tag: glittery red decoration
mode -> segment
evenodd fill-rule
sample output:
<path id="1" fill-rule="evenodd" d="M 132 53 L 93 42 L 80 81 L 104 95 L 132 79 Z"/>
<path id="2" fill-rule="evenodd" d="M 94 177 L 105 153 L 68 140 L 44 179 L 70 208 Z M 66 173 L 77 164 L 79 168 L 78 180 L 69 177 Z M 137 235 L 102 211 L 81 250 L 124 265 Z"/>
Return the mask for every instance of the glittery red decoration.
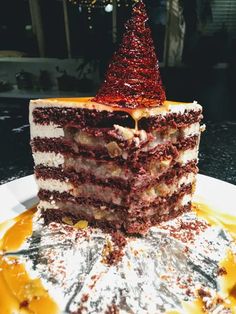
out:
<path id="1" fill-rule="evenodd" d="M 126 23 L 125 28 L 126 30 L 123 36 L 122 43 L 118 50 L 114 55 L 107 71 L 105 81 L 94 99 L 94 101 L 105 104 L 111 104 L 123 107 L 132 108 L 141 107 L 158 106 L 162 104 L 166 98 L 160 75 L 158 62 L 154 47 L 150 29 L 147 23 L 148 19 L 144 3 L 141 1 L 134 6 L 131 19 Z"/>

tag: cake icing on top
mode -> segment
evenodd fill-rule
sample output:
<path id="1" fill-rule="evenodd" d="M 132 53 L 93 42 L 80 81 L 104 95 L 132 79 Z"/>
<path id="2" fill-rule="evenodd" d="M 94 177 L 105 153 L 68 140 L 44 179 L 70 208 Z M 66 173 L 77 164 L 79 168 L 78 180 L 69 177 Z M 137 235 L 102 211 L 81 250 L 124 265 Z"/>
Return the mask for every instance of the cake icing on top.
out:
<path id="1" fill-rule="evenodd" d="M 109 104 L 115 106 L 131 108 L 157 106 L 162 105 L 166 98 L 165 92 L 163 88 L 162 81 L 160 75 L 158 61 L 155 51 L 150 28 L 147 23 L 148 19 L 144 3 L 140 0 L 133 8 L 131 19 L 125 24 L 125 32 L 123 36 L 122 42 L 118 50 L 114 55 L 108 68 L 104 82 L 94 99 L 97 103 Z"/>

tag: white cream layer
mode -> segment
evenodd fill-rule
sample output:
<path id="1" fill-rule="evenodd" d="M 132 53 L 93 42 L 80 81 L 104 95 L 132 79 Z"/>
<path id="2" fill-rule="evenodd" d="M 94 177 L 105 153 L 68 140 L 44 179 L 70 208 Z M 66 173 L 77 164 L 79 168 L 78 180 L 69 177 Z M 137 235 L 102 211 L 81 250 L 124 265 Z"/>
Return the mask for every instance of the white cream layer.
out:
<path id="1" fill-rule="evenodd" d="M 40 165 L 46 166 L 49 167 L 55 167 L 57 168 L 65 163 L 65 159 L 63 155 L 59 153 L 51 152 L 34 152 L 33 155 L 35 166 Z"/>
<path id="2" fill-rule="evenodd" d="M 37 124 L 32 121 L 30 125 L 31 139 L 36 138 L 34 137 L 47 138 L 55 138 L 64 137 L 65 135 L 64 129 L 55 124 L 51 123 L 49 125 L 45 125 Z M 181 135 L 185 137 L 189 136 L 198 135 L 200 132 L 200 123 L 198 122 L 186 127 L 181 129 Z M 128 127 L 127 130 L 132 130 L 134 129 L 130 129 Z M 141 131 L 145 133 L 147 133 L 145 131 Z M 159 144 L 162 141 L 158 141 Z M 125 129 L 126 129 L 126 128 L 122 128 Z"/>
<path id="3" fill-rule="evenodd" d="M 67 192 L 69 193 L 72 192 L 73 188 L 74 188 L 73 185 L 68 182 L 63 182 L 59 180 L 55 179 L 42 179 L 40 178 L 36 180 L 38 185 L 40 189 L 47 190 L 52 192 L 55 191 L 60 193 Z"/>
<path id="4" fill-rule="evenodd" d="M 48 124 L 50 125 L 45 125 L 35 124 L 33 121 L 30 126 L 30 130 L 31 138 L 32 139 L 36 137 L 45 138 L 55 138 L 64 137 L 65 135 L 63 128 L 60 127 L 52 123 Z"/>
<path id="5" fill-rule="evenodd" d="M 107 203 L 111 202 L 111 203 L 119 205 L 123 205 L 125 197 L 124 191 L 114 191 L 113 188 L 108 187 L 104 187 L 90 183 L 84 183 L 76 187 L 69 182 L 62 182 L 56 179 L 46 179 L 38 178 L 37 182 L 40 189 L 47 190 L 51 192 L 57 192 L 61 193 L 66 192 L 76 197 L 90 197 L 94 198 L 94 195 L 99 195 L 99 199 Z M 166 197 L 178 192 L 182 185 L 187 185 L 193 183 L 195 179 L 195 175 L 193 173 L 189 173 L 184 175 L 179 179 L 172 184 L 168 185 L 164 182 L 147 189 L 139 194 L 139 199 L 145 201 L 146 204 L 151 203 L 155 201 L 157 197 Z"/>
<path id="6" fill-rule="evenodd" d="M 184 165 L 193 160 L 198 160 L 198 145 L 192 149 L 189 149 L 182 152 L 176 160 L 178 162 L 182 165 Z"/>
<path id="7" fill-rule="evenodd" d="M 190 126 L 183 128 L 181 128 L 181 132 L 180 130 L 182 136 L 185 137 L 191 136 L 198 135 L 201 133 L 200 128 L 200 123 L 198 122 L 195 123 L 190 125 Z"/>
<path id="8" fill-rule="evenodd" d="M 39 188 L 53 192 L 54 191 L 61 193 L 66 192 L 70 193 L 71 191 L 72 193 L 74 189 L 76 190 L 72 184 L 68 182 L 62 181 L 55 179 L 46 179 L 38 178 L 37 181 Z M 169 185 L 172 191 L 172 193 L 176 192 L 181 186 L 183 184 L 187 185 L 193 182 L 195 175 L 192 173 L 190 173 L 186 176 L 181 177 L 177 182 L 176 181 L 173 185 Z M 89 184 L 95 186 L 97 185 Z M 165 186 L 164 182 L 162 185 L 164 184 Z M 157 196 L 159 195 L 154 195 Z"/>
<path id="9" fill-rule="evenodd" d="M 51 167 L 58 167 L 64 165 L 65 161 L 65 159 L 63 155 L 59 153 L 49 152 L 34 152 L 33 155 L 34 161 L 36 166 L 41 165 Z M 195 149 L 191 149 L 183 151 L 179 156 L 177 160 L 182 166 L 192 160 L 194 160 L 198 158 L 198 147 L 193 148 Z"/>
<path id="10" fill-rule="evenodd" d="M 50 201 L 46 201 L 40 200 L 40 201 L 37 207 L 39 208 L 37 209 L 59 209 L 59 207 L 53 199 Z M 179 206 L 180 207 L 187 205 L 190 202 L 192 201 L 192 195 L 190 194 L 185 194 L 181 199 L 178 204 L 178 207 L 176 209 L 177 211 Z"/>
<path id="11" fill-rule="evenodd" d="M 165 184 L 165 182 L 158 184 L 157 185 L 152 187 L 141 193 L 141 199 L 142 199 L 148 202 L 154 202 L 157 197 L 166 197 L 171 195 L 179 191 L 182 185 L 187 185 L 192 184 L 195 180 L 195 175 L 194 173 L 190 173 L 184 175 L 179 179 L 172 184 Z"/>

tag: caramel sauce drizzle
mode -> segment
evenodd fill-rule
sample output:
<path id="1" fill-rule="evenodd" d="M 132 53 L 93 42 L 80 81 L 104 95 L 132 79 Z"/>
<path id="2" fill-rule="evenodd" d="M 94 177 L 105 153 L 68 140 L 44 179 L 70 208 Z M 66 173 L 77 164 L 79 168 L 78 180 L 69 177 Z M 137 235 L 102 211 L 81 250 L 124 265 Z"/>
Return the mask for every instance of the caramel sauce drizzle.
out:
<path id="1" fill-rule="evenodd" d="M 177 106 L 182 104 L 186 105 L 190 105 L 193 103 L 188 103 L 171 101 L 165 100 L 161 106 L 143 107 L 140 105 L 139 107 L 133 108 L 121 107 L 116 104 L 103 104 L 93 101 L 91 97 L 82 97 L 78 98 L 54 98 L 44 99 L 42 103 L 48 102 L 48 105 L 65 106 L 65 104 L 75 104 L 79 108 L 94 110 L 105 111 L 111 112 L 114 111 L 120 111 L 125 112 L 131 116 L 135 123 L 135 131 L 138 131 L 138 122 L 143 118 L 147 118 L 151 116 L 154 116 L 161 113 L 170 111 L 172 106 Z M 40 104 L 40 100 L 35 100 L 37 101 L 32 101 L 32 104 Z"/>
<path id="2" fill-rule="evenodd" d="M 20 248 L 27 238 L 31 236 L 32 232 L 32 220 L 36 209 L 31 209 L 17 217 L 6 222 L 0 225 L 0 233 L 5 233 L 0 241 L 0 310 L 5 314 L 11 314 L 15 312 L 22 314 L 34 313 L 37 314 L 54 314 L 59 313 L 58 307 L 48 294 L 39 279 L 32 279 L 27 273 L 25 267 L 17 257 L 5 257 L 1 252 L 12 252 Z M 230 249 L 226 254 L 225 258 L 219 263 L 219 267 L 225 269 L 225 274 L 218 277 L 218 281 L 220 289 L 219 294 L 223 300 L 222 304 L 231 309 L 232 313 L 236 313 L 236 256 Z M 217 211 L 202 203 L 193 203 L 193 209 L 197 215 L 205 219 L 212 225 L 219 225 L 230 232 L 235 239 L 236 237 L 236 217 L 222 212 Z M 179 314 L 206 313 L 202 299 L 198 295 L 194 301 L 186 302 L 182 302 L 183 311 L 173 309 L 166 312 L 166 314 Z"/>
<path id="3" fill-rule="evenodd" d="M 182 306 L 183 310 L 179 311 L 180 310 L 174 310 L 176 309 L 166 311 L 165 314 L 206 314 L 206 312 L 204 310 L 204 305 L 201 299 L 199 298 L 197 298 L 197 299 L 191 302 L 182 302 Z"/>
<path id="4" fill-rule="evenodd" d="M 209 224 L 214 225 L 220 226 L 221 227 L 229 232 L 236 241 L 236 215 L 232 215 L 212 208 L 204 204 L 200 203 L 193 203 L 193 211 L 195 211 L 198 216 L 206 220 Z"/>
<path id="5" fill-rule="evenodd" d="M 4 223 L 0 224 L 0 232 L 4 233 L 4 234 L 0 241 L 0 313 L 9 314 L 15 313 L 24 314 L 32 313 L 37 314 L 54 314 L 59 313 L 58 307 L 48 294 L 48 293 L 43 286 L 40 279 L 32 279 L 28 274 L 23 263 L 16 257 L 6 257 L 2 254 L 17 251 L 32 233 L 33 217 L 36 210 L 34 209 L 30 209 L 17 217 Z"/>
<path id="6" fill-rule="evenodd" d="M 219 263 L 219 267 L 223 268 L 225 270 L 225 274 L 219 277 L 218 281 L 223 298 L 224 297 L 228 298 L 231 307 L 234 314 L 236 313 L 236 255 L 230 250 L 228 250 L 224 259 Z"/>
<path id="7" fill-rule="evenodd" d="M 217 278 L 219 286 L 219 291 L 218 295 L 222 298 L 222 305 L 230 309 L 232 314 L 236 314 L 236 255 L 231 250 L 227 250 L 225 258 L 218 264 L 220 268 L 224 269 L 225 273 Z M 226 230 L 231 234 L 234 239 L 236 239 L 236 216 L 231 215 L 212 208 L 206 204 L 200 203 L 193 203 L 193 211 L 195 211 L 198 217 L 200 217 L 204 219 L 211 225 L 219 226 Z M 204 306 L 203 300 L 197 295 L 195 301 L 183 302 L 182 303 L 183 310 L 181 311 L 173 309 L 173 310 L 166 311 L 166 314 L 206 314 L 207 312 Z"/>

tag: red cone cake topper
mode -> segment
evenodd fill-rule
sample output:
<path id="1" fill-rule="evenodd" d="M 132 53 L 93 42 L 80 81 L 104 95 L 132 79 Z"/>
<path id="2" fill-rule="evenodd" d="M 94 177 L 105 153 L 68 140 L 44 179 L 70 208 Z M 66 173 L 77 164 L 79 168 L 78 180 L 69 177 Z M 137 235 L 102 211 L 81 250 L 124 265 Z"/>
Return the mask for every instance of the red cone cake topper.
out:
<path id="1" fill-rule="evenodd" d="M 129 108 L 157 106 L 161 105 L 166 99 L 165 92 L 163 88 L 159 70 L 158 62 L 151 34 L 151 30 L 147 24 L 148 19 L 144 3 L 141 1 L 134 6 L 131 19 L 126 23 L 125 28 L 126 30 L 123 36 L 122 43 L 118 50 L 114 55 L 107 71 L 105 81 L 94 99 L 94 101 L 105 104 L 110 104 Z"/>

